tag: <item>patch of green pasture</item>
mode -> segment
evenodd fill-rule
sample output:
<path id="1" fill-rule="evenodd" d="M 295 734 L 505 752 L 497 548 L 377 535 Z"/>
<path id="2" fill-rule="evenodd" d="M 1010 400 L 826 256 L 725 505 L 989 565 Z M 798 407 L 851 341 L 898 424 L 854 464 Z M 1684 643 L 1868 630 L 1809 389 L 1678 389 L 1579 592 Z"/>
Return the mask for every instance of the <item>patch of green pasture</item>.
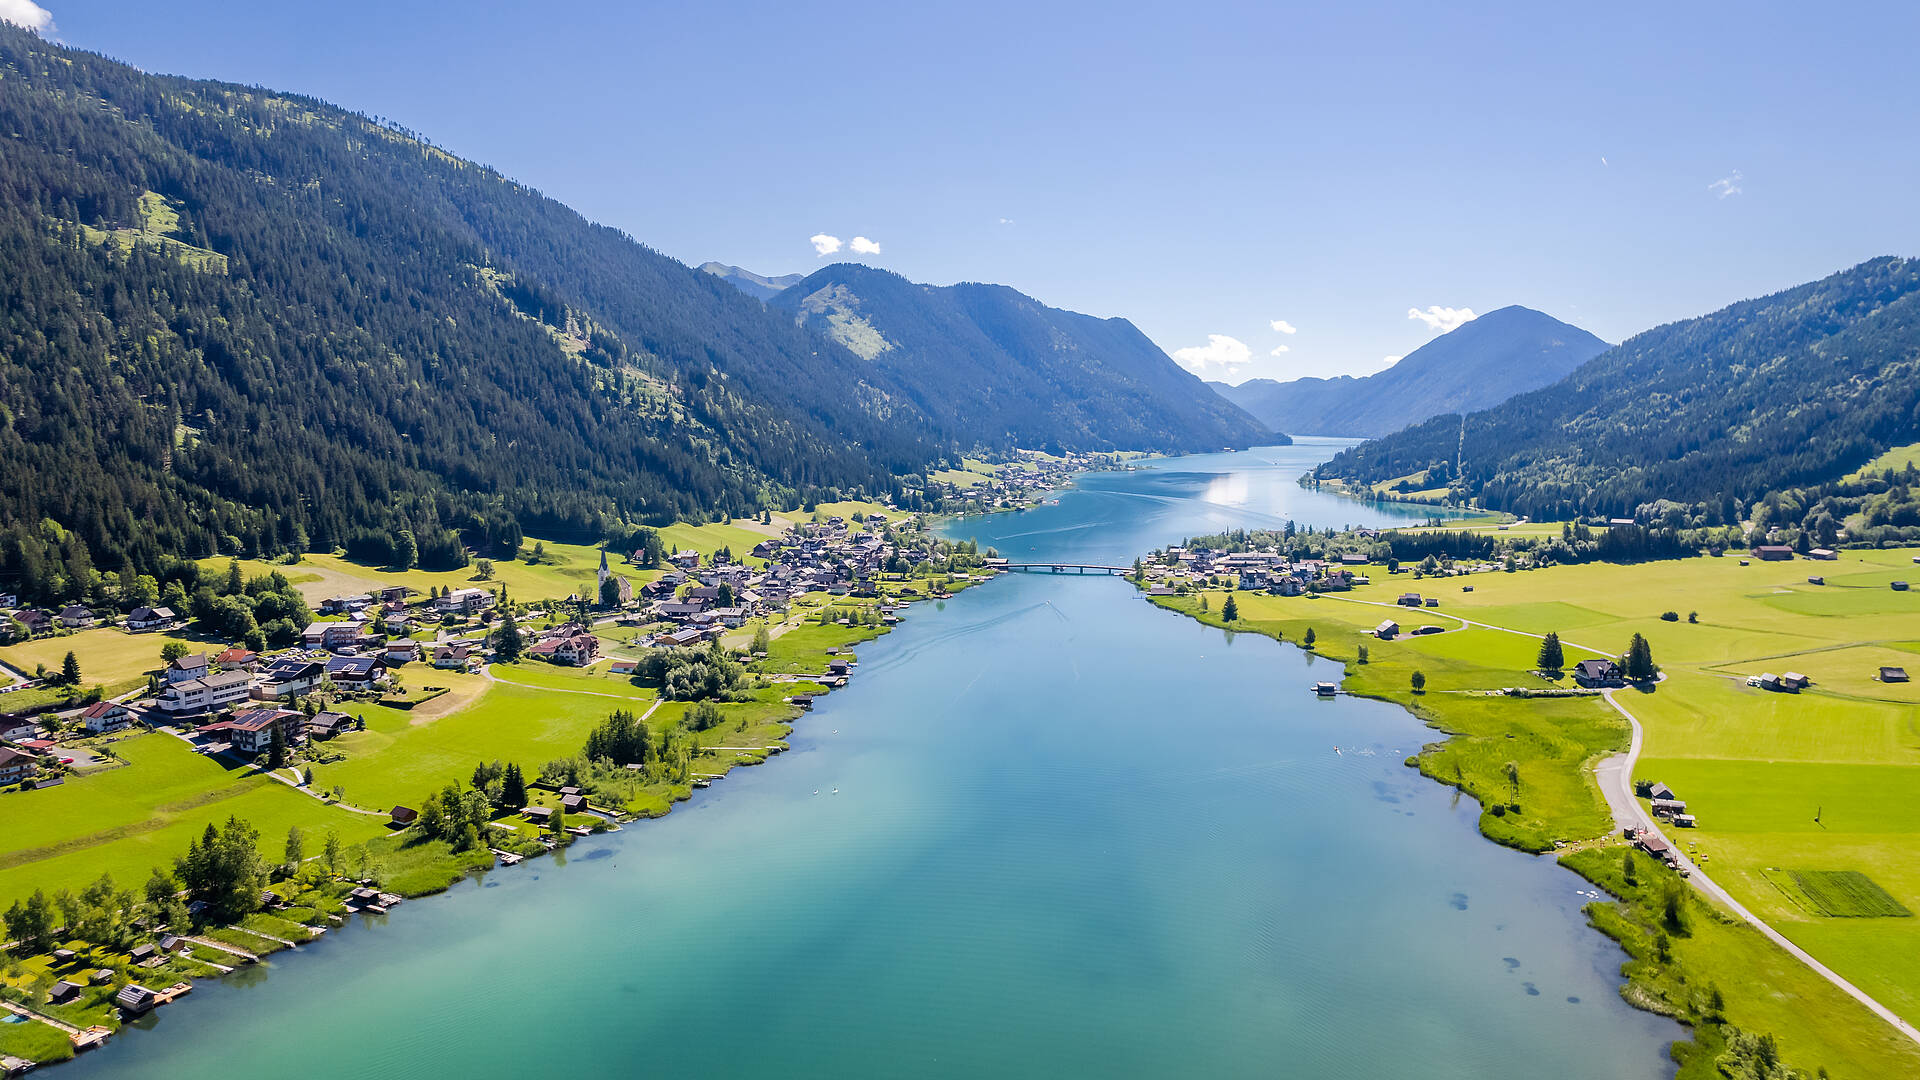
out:
<path id="1" fill-rule="evenodd" d="M 197 651 L 222 648 L 219 643 L 198 642 L 182 637 L 153 633 L 136 634 L 110 627 L 97 627 L 62 636 L 44 637 L 0 648 L 0 660 L 30 674 L 42 663 L 51 672 L 59 673 L 67 651 L 73 651 L 80 666 L 83 685 L 118 686 L 144 682 L 147 674 L 162 669 L 161 650 L 169 641 L 178 641 Z"/>
<path id="2" fill-rule="evenodd" d="M 130 764 L 76 778 L 55 787 L 0 795 L 0 817 L 9 823 L 0 836 L 0 907 L 37 889 L 80 889 L 108 871 L 120 885 L 138 889 L 155 865 L 169 865 L 206 826 L 234 815 L 250 822 L 261 832 L 263 850 L 276 858 L 290 825 L 321 832 L 333 828 L 349 841 L 373 835 L 372 819 L 324 804 L 265 777 L 227 770 L 171 736 L 154 733 L 119 741 L 114 747 Z"/>

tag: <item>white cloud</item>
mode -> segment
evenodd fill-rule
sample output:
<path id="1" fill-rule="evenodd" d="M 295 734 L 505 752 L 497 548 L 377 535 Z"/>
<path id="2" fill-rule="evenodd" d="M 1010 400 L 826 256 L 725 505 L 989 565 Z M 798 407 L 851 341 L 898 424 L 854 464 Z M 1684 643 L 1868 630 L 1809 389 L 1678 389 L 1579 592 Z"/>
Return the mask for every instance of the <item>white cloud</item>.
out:
<path id="1" fill-rule="evenodd" d="M 1282 319 L 1277 319 L 1270 322 L 1271 329 L 1282 334 L 1292 335 L 1297 333 L 1297 328 L 1287 321 Z"/>
<path id="2" fill-rule="evenodd" d="M 1285 345 L 1280 345 L 1271 350 L 1269 356 L 1278 357 L 1290 351 L 1290 347 Z"/>
<path id="3" fill-rule="evenodd" d="M 53 18 L 51 13 L 30 0 L 0 0 L 0 20 L 34 31 L 45 31 L 53 28 Z"/>
<path id="4" fill-rule="evenodd" d="M 1390 366 L 1400 361 L 1404 357 L 1397 355 L 1390 355 L 1382 358 L 1381 362 L 1382 366 Z"/>
<path id="5" fill-rule="evenodd" d="M 1708 185 L 1708 189 L 1716 198 L 1721 199 L 1742 193 L 1743 174 L 1739 170 L 1735 170 L 1728 176 L 1715 181 Z"/>
<path id="6" fill-rule="evenodd" d="M 1252 360 L 1251 349 L 1244 343 L 1230 336 L 1221 334 L 1208 334 L 1208 344 L 1178 349 L 1171 355 L 1179 364 L 1196 374 L 1205 377 L 1230 377 Z"/>
<path id="7" fill-rule="evenodd" d="M 849 243 L 850 249 L 855 253 L 867 255 L 878 255 L 882 249 L 878 243 L 863 236 L 855 236 Z"/>
<path id="8" fill-rule="evenodd" d="M 1418 308 L 1409 308 L 1408 318 L 1421 320 L 1432 330 L 1442 333 L 1449 332 L 1477 317 L 1471 308 L 1452 308 L 1435 305 L 1429 307 L 1424 311 Z"/>
<path id="9" fill-rule="evenodd" d="M 1000 225 L 1010 225 L 1014 223 L 1013 219 L 1002 217 L 997 220 Z"/>
<path id="10" fill-rule="evenodd" d="M 837 237 L 822 233 L 810 237 L 810 241 L 819 256 L 825 256 L 839 251 L 842 246 L 842 241 Z"/>

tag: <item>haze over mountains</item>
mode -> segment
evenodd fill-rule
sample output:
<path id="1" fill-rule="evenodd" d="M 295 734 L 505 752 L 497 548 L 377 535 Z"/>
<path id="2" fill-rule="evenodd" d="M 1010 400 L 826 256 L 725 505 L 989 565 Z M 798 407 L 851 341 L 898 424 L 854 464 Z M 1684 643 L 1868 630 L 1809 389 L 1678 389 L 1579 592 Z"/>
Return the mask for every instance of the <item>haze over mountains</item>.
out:
<path id="1" fill-rule="evenodd" d="M 1351 437 L 1379 437 L 1442 414 L 1474 411 L 1495 405 L 1509 397 L 1555 382 L 1607 348 L 1607 343 L 1584 330 L 1525 307 L 1510 306 L 1487 313 L 1423 345 L 1383 372 L 1364 377 L 1308 378 L 1286 381 L 1255 379 L 1241 384 L 1209 383 L 1212 388 L 1272 428 L 1293 433 Z"/>
<path id="2" fill-rule="evenodd" d="M 347 548 L 372 557 L 408 532 L 426 565 L 453 563 L 524 533 L 592 541 L 634 523 L 735 514 L 854 492 L 905 494 L 913 476 L 973 448 L 1009 449 L 1020 440 L 1084 449 L 1124 445 L 1151 422 L 1159 449 L 1200 449 L 1259 441 L 1265 432 L 1188 377 L 1153 384 L 1197 393 L 1146 421 L 1124 414 L 1147 405 L 1129 386 L 1114 391 L 1115 413 L 1051 407 L 1085 387 L 1015 374 L 1033 415 L 1013 424 L 997 399 L 1000 374 L 972 368 L 990 408 L 968 399 L 959 380 L 928 387 L 909 365 L 865 359 L 790 310 L 772 310 L 725 281 L 666 257 L 482 166 L 456 158 L 416 136 L 308 97 L 145 72 L 0 24 L 0 130 L 9 134 L 0 167 L 0 556 L 148 569 L 164 556 Z M 1035 338 L 1072 359 L 1099 341 L 1098 327 Z"/>
<path id="3" fill-rule="evenodd" d="M 769 305 L 854 353 L 893 382 L 910 387 L 911 402 L 923 412 L 1016 445 L 1121 449 L 1195 450 L 1288 441 L 1209 391 L 1202 381 L 1180 367 L 1126 318 L 1099 318 L 1053 308 L 1006 286 L 968 283 L 942 287 L 914 283 L 897 274 L 854 263 L 827 266 L 770 298 Z M 780 279 L 726 277 L 737 284 Z"/>
<path id="4" fill-rule="evenodd" d="M 802 280 L 806 276 L 796 273 L 772 277 L 760 275 L 740 267 L 710 261 L 701 265 L 698 269 L 727 281 L 749 295 L 764 301 Z"/>
<path id="5" fill-rule="evenodd" d="M 1319 476 L 1372 485 L 1424 472 L 1416 487 L 1452 486 L 1457 497 L 1477 497 L 1486 506 L 1544 519 L 1629 514 L 1663 500 L 1705 507 L 1720 521 L 1738 521 L 1746 504 L 1785 487 L 1836 478 L 1891 448 L 1920 441 L 1920 260 L 1882 257 L 1805 285 L 1637 334 L 1553 384 L 1464 417 L 1449 414 L 1344 452 L 1319 468 Z"/>

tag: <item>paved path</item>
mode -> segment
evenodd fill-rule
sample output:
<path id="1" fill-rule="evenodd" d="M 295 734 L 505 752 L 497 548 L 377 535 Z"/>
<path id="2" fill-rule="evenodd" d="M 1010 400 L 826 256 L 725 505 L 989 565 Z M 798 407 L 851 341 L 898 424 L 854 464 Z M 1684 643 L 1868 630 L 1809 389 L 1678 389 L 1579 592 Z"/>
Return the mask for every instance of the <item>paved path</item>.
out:
<path id="1" fill-rule="evenodd" d="M 1631 737 L 1628 751 L 1600 761 L 1595 768 L 1596 778 L 1618 826 L 1642 828 L 1667 841 L 1688 876 L 1686 880 L 1710 900 L 1728 909 L 1798 960 L 1916 1042 L 1920 1042 L 1920 1030 L 1809 954 L 1745 907 L 1683 854 L 1681 847 L 1672 843 L 1640 804 L 1632 789 L 1633 771 L 1645 740 L 1641 723 L 1616 699 L 1617 689 L 1605 689 L 1601 696 L 1630 723 Z M 1534 638 L 1538 635 L 1447 614 L 1461 623 Z M 1333 596 L 1345 602 L 1392 608 L 1400 605 Z M 1563 644 L 1604 656 L 1606 652 L 1563 640 Z"/>
<path id="2" fill-rule="evenodd" d="M 0 1006 L 18 1015 L 41 1022 L 60 1030 L 70 1036 L 77 1036 L 81 1033 L 81 1029 L 7 1000 L 0 999 Z"/>
<path id="3" fill-rule="evenodd" d="M 1679 846 L 1663 834 L 1651 816 L 1641 807 L 1632 789 L 1632 772 L 1643 745 L 1643 725 L 1614 697 L 1619 690 L 1603 690 L 1604 699 L 1630 723 L 1632 734 L 1628 751 L 1602 762 L 1596 768 L 1596 775 L 1617 822 L 1646 830 L 1668 842 L 1680 866 L 1687 871 L 1689 883 L 1713 901 L 1725 907 L 1818 974 L 1916 1042 L 1920 1042 L 1920 1030 L 1806 952 L 1745 907 L 1687 857 Z"/>
<path id="4" fill-rule="evenodd" d="M 1472 626 L 1539 640 L 1543 639 L 1544 635 L 1528 632 L 1470 619 L 1437 609 L 1419 608 L 1393 603 L 1361 600 L 1322 592 L 1319 597 L 1344 602 L 1439 616 L 1456 620 L 1466 626 Z M 1607 651 L 1569 641 L 1563 638 L 1561 642 L 1563 646 L 1579 649 L 1603 657 L 1611 657 L 1615 655 Z"/>
<path id="5" fill-rule="evenodd" d="M 256 961 L 260 959 L 256 954 L 249 952 L 236 946 L 207 937 L 195 936 L 187 936 L 185 940 L 252 961 Z"/>

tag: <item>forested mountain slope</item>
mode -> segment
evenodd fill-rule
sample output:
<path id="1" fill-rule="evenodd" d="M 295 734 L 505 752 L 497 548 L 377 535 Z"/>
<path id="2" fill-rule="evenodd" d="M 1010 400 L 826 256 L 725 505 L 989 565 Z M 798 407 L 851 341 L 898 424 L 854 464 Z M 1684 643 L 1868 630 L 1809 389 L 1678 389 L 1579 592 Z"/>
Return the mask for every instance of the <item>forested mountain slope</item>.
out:
<path id="1" fill-rule="evenodd" d="M 868 380 L 857 359 L 723 283 L 585 220 L 563 206 L 413 137 L 314 100 L 224 84 L 155 76 L 0 25 L 0 527 L 0 579 L 16 578 L 25 560 L 149 568 L 164 555 L 255 554 L 380 542 L 412 530 L 425 562 L 464 559 L 459 547 L 531 532 L 594 538 L 610 523 L 751 510 L 776 494 L 881 488 L 953 448 L 895 387 Z"/>
<path id="2" fill-rule="evenodd" d="M 1273 428 L 1296 433 L 1353 437 L 1381 437 L 1437 415 L 1486 409 L 1514 395 L 1553 383 L 1608 347 L 1607 343 L 1584 330 L 1525 307 L 1509 306 L 1488 313 L 1428 342 L 1382 372 L 1367 377 L 1307 378 L 1282 382 L 1262 378 L 1236 385 L 1210 384 L 1218 392 Z"/>
<path id="3" fill-rule="evenodd" d="M 1102 319 L 1049 307 L 1007 286 L 966 283 L 944 288 L 914 283 L 899 275 L 857 264 L 837 264 L 818 271 L 773 298 L 769 303 L 867 360 L 871 378 L 906 385 L 912 404 L 949 430 L 964 431 L 985 443 L 1083 449 L 1207 450 L 1285 441 L 1236 407 L 1220 399 L 1124 318 Z"/>
<path id="4" fill-rule="evenodd" d="M 1317 470 L 1320 477 L 1375 483 L 1427 470 L 1426 487 L 1452 482 L 1457 496 L 1476 496 L 1487 506 L 1545 519 L 1587 514 L 1620 515 L 1662 499 L 1701 505 L 1722 521 L 1736 520 L 1747 504 L 1776 489 L 1835 478 L 1894 446 L 1920 441 L 1920 261 L 1884 257 L 1799 287 L 1645 332 L 1600 355 L 1558 383 L 1464 418 L 1447 415 L 1344 452 Z"/>

